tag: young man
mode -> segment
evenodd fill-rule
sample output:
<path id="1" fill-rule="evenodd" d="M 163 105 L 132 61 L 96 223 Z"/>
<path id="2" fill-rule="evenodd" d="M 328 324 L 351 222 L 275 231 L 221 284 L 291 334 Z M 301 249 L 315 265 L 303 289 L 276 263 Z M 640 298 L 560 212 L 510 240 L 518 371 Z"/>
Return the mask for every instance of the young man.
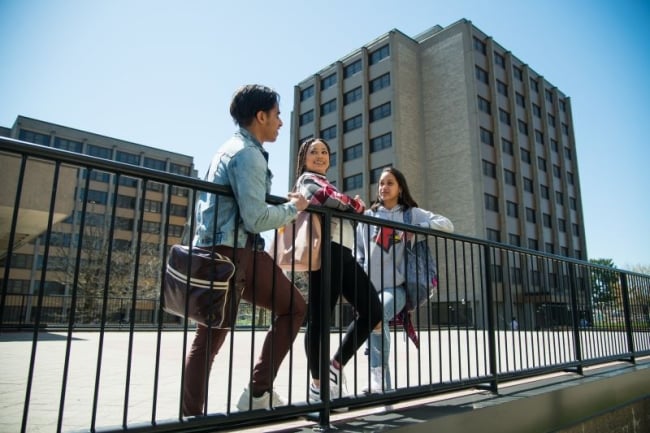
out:
<path id="1" fill-rule="evenodd" d="M 265 203 L 266 194 L 270 192 L 271 176 L 267 163 L 268 153 L 262 148 L 263 142 L 274 142 L 282 125 L 279 107 L 279 95 L 270 88 L 259 85 L 246 85 L 236 91 L 230 104 L 230 113 L 239 130 L 219 148 L 211 162 L 207 179 L 217 184 L 229 186 L 235 197 L 201 193 L 195 210 L 196 230 L 192 244 L 198 247 L 214 247 L 217 252 L 235 259 L 238 270 L 236 285 L 244 288 L 241 298 L 274 312 L 273 323 L 266 336 L 258 359 L 254 367 L 250 384 L 240 397 L 237 406 L 239 410 L 269 408 L 285 405 L 272 386 L 280 364 L 290 349 L 306 314 L 306 303 L 297 288 L 293 286 L 267 253 L 246 243 L 249 236 L 280 227 L 296 218 L 297 212 L 305 209 L 309 203 L 301 194 L 289 193 L 287 202 L 278 206 Z M 211 366 L 229 330 L 225 329 L 209 329 L 198 324 L 193 342 L 186 359 L 183 395 L 183 411 L 186 416 L 205 414 L 206 388 Z"/>

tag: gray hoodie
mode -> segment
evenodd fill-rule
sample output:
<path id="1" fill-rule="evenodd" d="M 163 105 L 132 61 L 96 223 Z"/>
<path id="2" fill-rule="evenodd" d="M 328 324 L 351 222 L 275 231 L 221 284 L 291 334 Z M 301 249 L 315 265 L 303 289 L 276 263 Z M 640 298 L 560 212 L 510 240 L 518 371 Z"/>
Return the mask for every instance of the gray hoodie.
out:
<path id="1" fill-rule="evenodd" d="M 374 287 L 379 291 L 384 287 L 394 287 L 403 284 L 405 280 L 404 258 L 406 242 L 406 237 L 403 231 L 390 228 L 364 224 L 359 223 L 357 227 L 357 239 L 356 246 L 358 262 L 369 275 Z M 447 232 L 453 232 L 454 228 L 452 223 L 448 218 L 414 206 L 411 210 L 411 224 L 420 227 L 424 227 Z M 405 222 L 403 209 L 401 205 L 397 205 L 390 210 L 380 205 L 376 211 L 368 210 L 364 214 L 371 216 L 401 223 Z"/>

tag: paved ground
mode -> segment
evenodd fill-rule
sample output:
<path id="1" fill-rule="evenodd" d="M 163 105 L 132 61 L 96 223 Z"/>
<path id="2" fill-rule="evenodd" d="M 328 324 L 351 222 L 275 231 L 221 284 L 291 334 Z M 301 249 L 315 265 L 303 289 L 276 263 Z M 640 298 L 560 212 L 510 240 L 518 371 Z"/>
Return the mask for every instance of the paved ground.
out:
<path id="1" fill-rule="evenodd" d="M 177 419 L 179 414 L 181 370 L 183 363 L 183 332 L 174 331 L 161 333 L 157 396 L 153 397 L 156 374 L 156 351 L 158 334 L 154 332 L 136 332 L 131 343 L 127 332 L 107 332 L 104 337 L 99 379 L 98 406 L 95 424 L 98 428 L 121 425 L 125 418 L 127 424 L 157 420 Z M 79 332 L 72 335 L 70 357 L 66 360 L 67 335 L 63 333 L 40 333 L 36 347 L 33 379 L 27 415 L 27 432 L 57 432 L 64 374 L 64 366 L 69 363 L 61 423 L 61 431 L 88 431 L 91 427 L 96 373 L 98 366 L 100 334 L 95 332 Z M 32 333 L 1 333 L 0 341 L 0 433 L 20 432 L 27 389 L 27 380 L 32 352 Z M 236 411 L 236 402 L 250 377 L 251 349 L 256 356 L 264 333 L 256 331 L 254 340 L 251 332 L 236 332 L 232 360 L 232 382 L 229 387 L 227 377 L 230 349 L 230 339 L 226 340 L 222 351 L 218 356 L 212 371 L 209 395 L 209 413 L 226 412 L 230 395 L 230 410 Z M 305 401 L 307 385 L 307 365 L 303 347 L 303 333 L 295 341 L 292 356 L 284 361 L 275 383 L 278 392 L 287 399 L 290 387 L 293 402 Z M 360 350 L 359 368 L 366 368 L 366 358 Z M 124 402 L 128 399 L 128 412 L 124 411 Z M 194 332 L 188 332 L 187 337 L 190 341 Z M 294 374 L 289 374 L 290 363 Z M 133 354 L 129 358 L 129 346 Z"/>
<path id="2" fill-rule="evenodd" d="M 61 431 L 89 431 L 93 425 L 98 430 L 109 427 L 175 420 L 179 418 L 180 386 L 185 338 L 190 342 L 194 332 L 166 331 L 159 336 L 156 332 L 139 331 L 133 334 L 132 341 L 128 332 L 107 332 L 103 336 L 97 332 L 76 332 L 70 338 L 70 356 L 66 358 L 67 333 L 39 332 L 36 350 L 32 352 L 32 333 L 0 333 L 0 433 L 20 432 L 25 412 L 27 432 L 43 433 Z M 456 382 L 467 378 L 487 375 L 486 345 L 483 331 L 450 330 L 421 335 L 419 352 L 398 333 L 394 337 L 399 368 L 392 370 L 397 387 Z M 208 413 L 224 413 L 236 411 L 235 404 L 250 378 L 251 368 L 266 332 L 237 331 L 233 340 L 227 339 L 213 366 L 210 383 Z M 571 333 L 507 332 L 499 333 L 501 371 L 510 371 L 567 362 L 572 358 L 571 349 L 559 351 L 558 347 L 570 348 Z M 294 403 L 305 402 L 308 380 L 307 363 L 304 353 L 304 334 L 300 333 L 295 341 L 291 355 L 283 363 L 275 383 L 276 391 Z M 361 394 L 367 383 L 367 359 L 362 350 L 346 367 L 349 391 Z M 33 353 L 34 359 L 31 389 L 27 382 Z M 332 333 L 332 352 L 338 345 L 339 334 Z M 96 382 L 98 386 L 96 412 L 94 408 Z M 228 380 L 228 368 L 232 369 L 232 381 Z M 355 370 L 359 379 L 354 384 Z M 386 412 L 385 407 L 373 410 Z M 25 411 L 24 401 L 30 401 Z"/>

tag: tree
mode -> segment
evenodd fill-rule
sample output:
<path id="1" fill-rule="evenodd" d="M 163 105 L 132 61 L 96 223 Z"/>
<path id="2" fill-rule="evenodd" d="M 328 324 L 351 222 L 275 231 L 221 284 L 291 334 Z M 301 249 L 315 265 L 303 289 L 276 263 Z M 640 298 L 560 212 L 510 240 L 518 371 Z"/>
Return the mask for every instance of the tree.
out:
<path id="1" fill-rule="evenodd" d="M 136 262 L 138 266 L 137 273 L 137 298 L 157 299 L 159 292 L 161 263 L 158 244 L 141 241 L 140 253 L 136 260 L 131 242 L 109 237 L 109 230 L 103 214 L 87 213 L 81 245 L 79 245 L 78 237 L 74 237 L 69 246 L 60 244 L 56 238 L 65 232 L 65 224 L 54 229 L 54 245 L 61 245 L 54 249 L 49 270 L 55 273 L 56 279 L 68 289 L 76 287 L 76 298 L 75 321 L 82 323 L 98 322 L 101 318 L 104 290 L 108 290 L 108 298 L 130 299 L 133 294 Z M 122 311 L 108 311 L 113 314 L 126 313 Z M 75 267 L 79 256 L 80 266 Z"/>
<path id="2" fill-rule="evenodd" d="M 615 271 L 616 267 L 612 259 L 601 258 L 597 259 L 591 259 L 588 261 L 592 264 L 606 267 L 610 269 L 606 269 L 591 267 L 592 299 L 595 305 L 609 304 L 613 303 L 621 297 L 616 295 L 620 293 L 620 287 L 618 273 Z"/>

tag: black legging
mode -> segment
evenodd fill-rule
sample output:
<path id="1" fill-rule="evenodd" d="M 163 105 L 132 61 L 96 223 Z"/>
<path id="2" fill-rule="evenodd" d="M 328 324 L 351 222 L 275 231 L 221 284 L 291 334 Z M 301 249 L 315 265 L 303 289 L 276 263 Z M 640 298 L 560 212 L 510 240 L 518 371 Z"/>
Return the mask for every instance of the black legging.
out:
<path id="1" fill-rule="evenodd" d="M 355 318 L 349 325 L 343 338 L 341 345 L 333 358 L 343 366 L 350 360 L 367 339 L 371 331 L 382 319 L 382 305 L 377 292 L 362 267 L 357 264 L 350 249 L 344 247 L 337 243 L 331 242 L 331 299 L 330 310 L 333 314 L 338 298 L 342 294 L 354 308 Z M 305 347 L 309 362 L 310 371 L 313 379 L 320 379 L 320 362 L 321 316 L 323 309 L 320 302 L 321 296 L 321 270 L 310 272 L 310 289 L 308 307 L 308 320 L 305 338 Z"/>

